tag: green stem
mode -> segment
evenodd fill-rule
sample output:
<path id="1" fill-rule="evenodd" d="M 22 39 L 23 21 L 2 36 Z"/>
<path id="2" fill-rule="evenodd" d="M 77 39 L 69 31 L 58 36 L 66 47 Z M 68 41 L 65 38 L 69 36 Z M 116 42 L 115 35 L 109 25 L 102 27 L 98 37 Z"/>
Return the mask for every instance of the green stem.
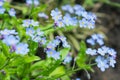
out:
<path id="1" fill-rule="evenodd" d="M 0 69 L 1 70 L 6 66 L 7 66 L 10 61 L 10 58 L 7 58 L 6 62 L 4 64 Z"/>

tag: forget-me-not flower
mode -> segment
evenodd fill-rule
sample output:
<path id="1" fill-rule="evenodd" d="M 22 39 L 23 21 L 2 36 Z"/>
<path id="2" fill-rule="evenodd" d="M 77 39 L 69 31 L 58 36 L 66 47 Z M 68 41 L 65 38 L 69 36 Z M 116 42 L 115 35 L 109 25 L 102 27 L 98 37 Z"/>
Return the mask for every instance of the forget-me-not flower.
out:
<path id="1" fill-rule="evenodd" d="M 16 13 L 16 12 L 13 8 L 8 11 L 8 12 L 10 16 L 14 17 Z"/>
<path id="2" fill-rule="evenodd" d="M 15 53 L 16 52 L 18 54 L 27 54 L 29 52 L 28 45 L 29 44 L 24 43 L 20 43 L 16 45 Z"/>

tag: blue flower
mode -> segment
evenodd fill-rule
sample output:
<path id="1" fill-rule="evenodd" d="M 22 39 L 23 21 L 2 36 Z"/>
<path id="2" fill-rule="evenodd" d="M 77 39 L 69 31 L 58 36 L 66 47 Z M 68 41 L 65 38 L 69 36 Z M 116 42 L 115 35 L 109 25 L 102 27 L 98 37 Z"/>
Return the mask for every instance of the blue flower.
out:
<path id="1" fill-rule="evenodd" d="M 104 73 L 105 69 L 109 68 L 108 62 L 104 57 L 98 56 L 95 61 L 97 62 L 97 63 L 98 68 L 102 69 L 100 70 L 103 71 Z"/>
<path id="2" fill-rule="evenodd" d="M 39 13 L 38 16 L 42 18 L 48 19 L 48 16 L 44 13 Z"/>
<path id="3" fill-rule="evenodd" d="M 45 45 L 47 41 L 46 38 L 47 37 L 43 37 L 42 39 L 41 37 L 40 44 Z"/>
<path id="4" fill-rule="evenodd" d="M 62 42 L 62 46 L 66 48 L 70 48 L 70 46 L 66 40 L 66 37 L 62 36 L 57 36 L 56 39 L 58 39 Z"/>
<path id="5" fill-rule="evenodd" d="M 97 53 L 96 49 L 87 48 L 89 49 L 86 50 L 86 54 L 93 55 L 91 56 L 96 55 L 97 55 Z"/>
<path id="6" fill-rule="evenodd" d="M 45 35 L 44 34 L 44 32 L 40 30 L 40 29 L 39 27 L 36 31 L 36 35 L 41 36 Z"/>
<path id="7" fill-rule="evenodd" d="M 64 60 L 63 62 L 64 64 L 69 63 L 70 63 L 70 62 L 72 59 L 73 58 L 69 55 L 67 55 Z"/>
<path id="8" fill-rule="evenodd" d="M 16 13 L 16 12 L 13 8 L 8 11 L 8 12 L 10 16 L 14 17 Z"/>
<path id="9" fill-rule="evenodd" d="M 63 19 L 62 18 L 61 12 L 56 8 L 56 9 L 51 11 L 52 20 L 53 19 L 56 21 Z"/>
<path id="10" fill-rule="evenodd" d="M 31 20 L 31 25 L 34 26 L 39 26 L 39 22 L 37 21 Z"/>
<path id="11" fill-rule="evenodd" d="M 68 26 L 73 24 L 70 23 L 72 23 L 72 19 L 70 15 L 71 14 L 66 14 L 63 18 L 63 20 L 64 24 Z"/>
<path id="12" fill-rule="evenodd" d="M 97 51 L 100 55 L 105 56 L 107 53 L 108 55 L 108 52 L 109 48 L 105 46 L 102 47 L 97 49 L 99 50 Z"/>
<path id="13" fill-rule="evenodd" d="M 60 44 L 60 40 L 58 39 L 56 39 L 52 41 L 53 43 L 56 47 Z"/>
<path id="14" fill-rule="evenodd" d="M 60 53 L 55 51 L 56 50 L 51 49 L 47 49 L 46 52 L 47 53 L 47 57 L 51 57 L 55 59 L 55 60 L 60 59 Z"/>
<path id="15" fill-rule="evenodd" d="M 115 67 L 116 61 L 113 57 L 109 57 L 108 59 L 109 61 L 109 65 L 113 67 Z"/>
<path id="16" fill-rule="evenodd" d="M 15 53 L 16 52 L 18 54 L 27 54 L 29 52 L 28 45 L 29 44 L 24 43 L 20 43 L 16 45 Z"/>
<path id="17" fill-rule="evenodd" d="M 74 10 L 72 6 L 68 5 L 64 5 L 63 7 L 62 5 L 62 10 L 65 11 L 69 12 L 70 13 L 74 13 Z"/>
<path id="18" fill-rule="evenodd" d="M 63 21 L 64 20 L 59 20 L 55 22 L 58 27 L 64 27 L 65 25 Z"/>
<path id="19" fill-rule="evenodd" d="M 75 80 L 82 80 L 80 78 L 76 78 Z"/>
<path id="20" fill-rule="evenodd" d="M 19 41 L 19 39 L 12 35 L 8 35 L 10 36 L 6 36 L 3 40 L 3 44 L 4 43 L 10 46 L 13 45 L 17 44 Z"/>
<path id="21" fill-rule="evenodd" d="M 116 57 L 117 52 L 113 49 L 111 48 L 109 48 L 108 53 L 110 56 L 115 57 Z"/>
<path id="22" fill-rule="evenodd" d="M 25 20 L 23 20 L 23 22 L 22 26 L 25 27 L 29 27 L 31 24 L 31 20 L 29 19 Z"/>
<path id="23" fill-rule="evenodd" d="M 40 4 L 39 1 L 40 0 L 26 0 L 26 4 L 28 5 L 32 5 L 32 4 L 36 5 L 36 6 Z"/>
<path id="24" fill-rule="evenodd" d="M 77 4 L 73 6 L 74 10 L 77 11 L 85 11 L 85 9 L 80 5 Z"/>
<path id="25" fill-rule="evenodd" d="M 3 30 L 2 31 L 1 29 L 0 34 L 5 36 L 10 35 L 14 35 L 18 34 L 15 30 L 11 30 L 5 29 Z"/>
<path id="26" fill-rule="evenodd" d="M 4 2 L 4 0 L 0 0 L 0 6 L 3 6 Z"/>
<path id="27" fill-rule="evenodd" d="M 87 43 L 92 44 L 90 45 L 95 45 L 95 41 L 91 38 L 89 39 L 87 39 Z"/>
<path id="28" fill-rule="evenodd" d="M 56 46 L 57 45 L 52 42 L 51 42 L 47 44 L 47 48 L 50 49 L 54 49 Z"/>
<path id="29" fill-rule="evenodd" d="M 24 20 L 23 19 L 23 23 L 22 26 L 25 27 L 35 26 L 39 26 L 39 22 L 37 21 L 32 20 L 28 19 Z"/>
<path id="30" fill-rule="evenodd" d="M 34 42 L 40 42 L 41 38 L 40 36 L 34 36 L 33 34 L 32 39 Z"/>
<path id="31" fill-rule="evenodd" d="M 98 43 L 100 46 L 104 44 L 104 40 L 103 42 L 104 36 L 101 34 L 94 34 L 90 37 L 92 38 L 87 39 L 87 43 L 92 44 L 90 45 L 95 45 L 95 43 Z"/>
<path id="32" fill-rule="evenodd" d="M 35 29 L 34 31 L 33 27 L 30 27 L 26 28 L 26 34 L 32 37 L 34 37 Z"/>
<path id="33" fill-rule="evenodd" d="M 82 28 L 87 28 L 88 21 L 84 18 L 83 19 L 79 21 L 79 26 Z"/>
<path id="34" fill-rule="evenodd" d="M 4 14 L 5 10 L 5 8 L 1 7 L 0 8 L 0 14 Z"/>

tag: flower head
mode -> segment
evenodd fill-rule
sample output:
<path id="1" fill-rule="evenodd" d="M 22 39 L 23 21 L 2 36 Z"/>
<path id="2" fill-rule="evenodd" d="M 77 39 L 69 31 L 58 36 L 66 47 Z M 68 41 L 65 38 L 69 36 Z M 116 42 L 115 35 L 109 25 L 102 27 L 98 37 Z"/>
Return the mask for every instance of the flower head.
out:
<path id="1" fill-rule="evenodd" d="M 19 41 L 19 39 L 12 35 L 8 35 L 10 36 L 6 36 L 2 41 L 4 41 L 2 42 L 10 46 L 13 45 L 17 44 Z"/>
<path id="2" fill-rule="evenodd" d="M 51 49 L 47 49 L 46 52 L 47 53 L 47 57 L 51 57 L 55 59 L 55 60 L 60 59 L 60 53 L 55 51 L 56 50 Z"/>
<path id="3" fill-rule="evenodd" d="M 10 16 L 14 17 L 16 13 L 16 12 L 13 8 L 8 11 L 8 12 Z"/>
<path id="4" fill-rule="evenodd" d="M 93 55 L 97 55 L 96 51 L 97 52 L 95 49 L 88 48 L 86 51 L 87 54 L 89 54 L 93 56 Z"/>
<path id="5" fill-rule="evenodd" d="M 29 44 L 24 43 L 20 43 L 16 45 L 15 53 L 16 52 L 18 54 L 27 54 L 29 52 L 28 45 Z"/>
<path id="6" fill-rule="evenodd" d="M 0 14 L 4 14 L 5 10 L 6 9 L 0 6 Z"/>

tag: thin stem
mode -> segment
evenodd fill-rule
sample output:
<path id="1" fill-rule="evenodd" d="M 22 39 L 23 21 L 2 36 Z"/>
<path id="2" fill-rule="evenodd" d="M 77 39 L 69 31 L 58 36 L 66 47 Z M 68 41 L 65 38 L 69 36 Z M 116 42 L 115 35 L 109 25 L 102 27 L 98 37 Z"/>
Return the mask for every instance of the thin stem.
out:
<path id="1" fill-rule="evenodd" d="M 7 66 L 10 61 L 10 58 L 7 58 L 6 62 L 4 64 L 0 69 L 1 70 L 6 66 Z"/>

